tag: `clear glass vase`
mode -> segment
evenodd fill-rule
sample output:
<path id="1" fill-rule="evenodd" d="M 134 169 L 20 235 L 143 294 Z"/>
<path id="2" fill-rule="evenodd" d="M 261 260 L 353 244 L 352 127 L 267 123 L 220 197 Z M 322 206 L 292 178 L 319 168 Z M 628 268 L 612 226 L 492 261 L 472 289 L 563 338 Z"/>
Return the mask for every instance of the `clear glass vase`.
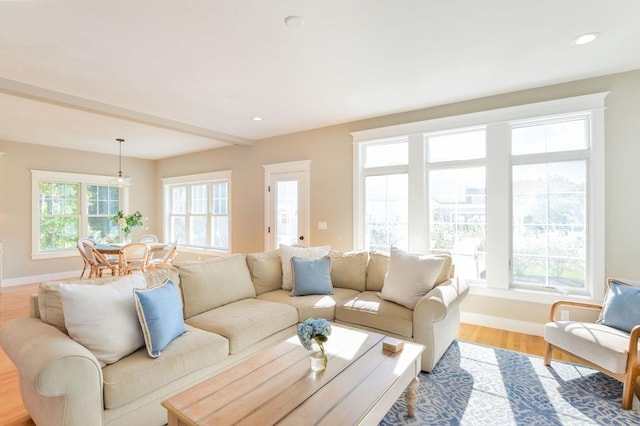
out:
<path id="1" fill-rule="evenodd" d="M 310 366 L 312 371 L 317 372 L 322 371 L 326 369 L 328 359 L 326 354 L 321 346 L 314 343 L 312 347 L 312 350 L 310 354 Z"/>

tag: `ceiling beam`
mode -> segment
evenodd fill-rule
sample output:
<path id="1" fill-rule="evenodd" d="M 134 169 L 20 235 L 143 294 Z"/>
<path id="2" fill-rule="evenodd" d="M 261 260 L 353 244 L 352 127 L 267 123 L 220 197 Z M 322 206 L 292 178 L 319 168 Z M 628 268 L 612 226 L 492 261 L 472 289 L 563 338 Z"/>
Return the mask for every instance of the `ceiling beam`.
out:
<path id="1" fill-rule="evenodd" d="M 87 112 L 120 119 L 206 138 L 233 145 L 241 145 L 250 146 L 254 144 L 251 140 L 184 123 L 115 106 L 31 85 L 0 77 L 0 93 L 5 93 L 11 95 Z"/>

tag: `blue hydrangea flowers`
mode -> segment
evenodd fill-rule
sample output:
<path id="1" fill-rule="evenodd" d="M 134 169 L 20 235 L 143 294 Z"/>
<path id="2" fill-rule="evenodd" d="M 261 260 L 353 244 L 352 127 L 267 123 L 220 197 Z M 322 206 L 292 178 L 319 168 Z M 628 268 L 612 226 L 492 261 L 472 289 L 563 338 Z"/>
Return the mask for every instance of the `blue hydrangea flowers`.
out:
<path id="1" fill-rule="evenodd" d="M 311 351 L 314 342 L 319 346 L 322 355 L 324 367 L 326 367 L 327 362 L 327 358 L 324 347 L 324 343 L 328 341 L 328 337 L 331 333 L 331 326 L 328 320 L 321 318 L 317 319 L 309 318 L 302 323 L 298 324 L 297 333 L 300 341 L 304 348 Z"/>

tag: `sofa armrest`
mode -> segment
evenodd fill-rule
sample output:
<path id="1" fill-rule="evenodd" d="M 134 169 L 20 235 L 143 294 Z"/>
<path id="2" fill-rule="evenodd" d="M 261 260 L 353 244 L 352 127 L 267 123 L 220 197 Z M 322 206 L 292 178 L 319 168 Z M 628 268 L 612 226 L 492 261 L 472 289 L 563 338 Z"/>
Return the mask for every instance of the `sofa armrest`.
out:
<path id="1" fill-rule="evenodd" d="M 0 344 L 10 359 L 16 366 L 20 376 L 21 392 L 24 404 L 36 424 L 82 425 L 91 424 L 100 426 L 103 422 L 103 381 L 102 372 L 99 362 L 91 352 L 54 327 L 34 318 L 19 318 L 10 321 L 0 329 Z"/>
<path id="2" fill-rule="evenodd" d="M 437 321 L 442 320 L 447 314 L 448 309 L 453 306 L 457 306 L 466 296 L 469 291 L 469 286 L 464 279 L 454 277 L 435 287 L 419 300 L 414 309 L 414 322 Z"/>

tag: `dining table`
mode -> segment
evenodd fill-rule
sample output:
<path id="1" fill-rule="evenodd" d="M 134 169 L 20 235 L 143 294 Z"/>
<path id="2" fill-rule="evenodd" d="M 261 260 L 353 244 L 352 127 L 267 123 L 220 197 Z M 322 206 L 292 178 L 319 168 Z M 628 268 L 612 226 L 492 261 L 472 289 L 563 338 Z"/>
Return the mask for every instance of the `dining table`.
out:
<path id="1" fill-rule="evenodd" d="M 95 244 L 95 249 L 102 254 L 107 255 L 118 255 L 118 271 L 123 271 L 123 257 L 121 251 L 121 249 L 129 243 L 111 243 L 107 244 Z M 149 247 L 150 253 L 160 252 L 164 250 L 169 244 L 167 243 L 158 242 L 154 243 L 146 243 Z"/>

